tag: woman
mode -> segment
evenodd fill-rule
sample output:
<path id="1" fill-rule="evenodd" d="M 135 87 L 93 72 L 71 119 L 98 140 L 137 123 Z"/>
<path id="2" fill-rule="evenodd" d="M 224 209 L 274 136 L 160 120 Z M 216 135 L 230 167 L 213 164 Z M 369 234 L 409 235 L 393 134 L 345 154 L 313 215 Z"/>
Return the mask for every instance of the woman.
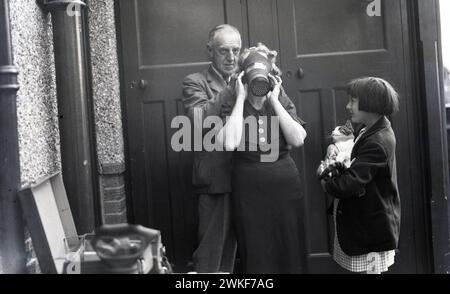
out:
<path id="1" fill-rule="evenodd" d="M 303 127 L 304 122 L 297 117 L 295 107 L 281 87 L 281 78 L 275 74 L 280 72 L 275 65 L 276 52 L 270 50 L 260 43 L 259 46 L 244 50 L 238 63 L 242 70 L 236 80 L 234 97 L 223 105 L 222 116 L 227 118 L 227 122 L 219 132 L 218 139 L 225 147 L 227 151 L 233 151 L 232 194 L 232 205 L 238 242 L 238 251 L 244 273 L 302 273 L 304 269 L 303 199 L 300 188 L 299 173 L 289 153 L 291 146 L 299 147 L 303 145 L 306 133 Z M 248 90 L 248 85 L 242 82 L 245 71 L 249 72 L 250 66 L 264 67 L 264 63 L 270 67 L 272 72 L 269 77 L 273 86 L 272 90 L 264 96 L 257 96 Z M 256 54 L 261 59 L 259 63 L 248 64 L 245 59 Z M 249 123 L 248 131 L 244 126 L 246 122 L 253 120 L 257 125 Z M 269 160 L 265 156 L 271 153 L 278 153 Z"/>

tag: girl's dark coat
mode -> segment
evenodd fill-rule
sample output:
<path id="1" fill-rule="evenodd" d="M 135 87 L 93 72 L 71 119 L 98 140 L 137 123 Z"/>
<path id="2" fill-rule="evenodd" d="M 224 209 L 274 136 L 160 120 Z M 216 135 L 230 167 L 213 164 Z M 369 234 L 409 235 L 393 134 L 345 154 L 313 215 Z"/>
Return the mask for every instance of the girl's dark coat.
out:
<path id="1" fill-rule="evenodd" d="M 324 181 L 323 185 L 326 192 L 335 197 L 340 199 L 337 209 L 336 217 L 338 238 L 342 249 L 345 253 L 351 256 L 375 252 L 385 251 L 397 248 L 400 230 L 400 201 L 397 183 L 395 149 L 396 143 L 395 136 L 390 123 L 386 117 L 381 117 L 371 128 L 366 131 L 354 145 L 351 157 L 354 161 L 349 169 L 339 177 L 329 178 Z"/>

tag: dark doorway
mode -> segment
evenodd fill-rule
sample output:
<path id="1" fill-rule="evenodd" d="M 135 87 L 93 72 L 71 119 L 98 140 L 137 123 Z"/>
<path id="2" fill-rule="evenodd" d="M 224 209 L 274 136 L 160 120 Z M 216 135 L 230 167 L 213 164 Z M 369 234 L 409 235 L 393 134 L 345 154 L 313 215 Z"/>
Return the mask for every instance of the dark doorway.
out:
<path id="1" fill-rule="evenodd" d="M 170 259 L 181 271 L 186 268 L 196 244 L 196 200 L 192 193 L 191 184 L 192 154 L 186 152 L 176 153 L 170 147 L 171 136 L 176 130 L 170 127 L 172 117 L 184 114 L 181 99 L 181 81 L 187 74 L 201 70 L 208 66 L 205 46 L 209 29 L 219 23 L 231 23 L 243 32 L 244 46 L 251 46 L 260 41 L 279 51 L 284 86 L 297 107 L 299 116 L 307 121 L 308 138 L 304 147 L 291 151 L 297 164 L 304 186 L 303 192 L 307 200 L 306 214 L 307 218 L 308 268 L 309 273 L 330 273 L 343 272 L 331 259 L 333 228 L 330 217 L 326 215 L 327 202 L 315 177 L 315 169 L 326 151 L 327 137 L 336 124 L 346 122 L 345 106 L 347 99 L 343 87 L 348 80 L 360 76 L 376 75 L 391 81 L 402 95 L 401 112 L 392 120 L 397 137 L 397 152 L 399 184 L 402 202 L 402 227 L 400 249 L 396 256 L 396 262 L 391 271 L 395 273 L 420 273 L 428 271 L 426 248 L 426 238 L 422 176 L 418 173 L 420 162 L 418 142 L 415 131 L 418 119 L 410 79 L 407 4 L 405 0 L 380 1 L 379 15 L 369 15 L 366 10 L 371 1 L 349 0 L 340 1 L 326 0 L 250 0 L 246 1 L 226 0 L 120 0 L 120 14 L 125 110 L 128 147 L 128 159 L 134 222 L 160 230 Z"/>

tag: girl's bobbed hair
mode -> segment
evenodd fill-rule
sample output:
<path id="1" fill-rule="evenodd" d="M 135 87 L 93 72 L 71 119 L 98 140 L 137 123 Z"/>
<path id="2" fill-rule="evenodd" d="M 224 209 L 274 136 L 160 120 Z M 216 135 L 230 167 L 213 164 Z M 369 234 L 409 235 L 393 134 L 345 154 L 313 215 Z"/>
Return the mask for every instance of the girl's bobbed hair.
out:
<path id="1" fill-rule="evenodd" d="M 353 80 L 348 83 L 346 88 L 347 94 L 359 100 L 359 110 L 389 116 L 395 114 L 399 109 L 399 95 L 390 83 L 378 77 L 365 77 L 359 78 Z"/>

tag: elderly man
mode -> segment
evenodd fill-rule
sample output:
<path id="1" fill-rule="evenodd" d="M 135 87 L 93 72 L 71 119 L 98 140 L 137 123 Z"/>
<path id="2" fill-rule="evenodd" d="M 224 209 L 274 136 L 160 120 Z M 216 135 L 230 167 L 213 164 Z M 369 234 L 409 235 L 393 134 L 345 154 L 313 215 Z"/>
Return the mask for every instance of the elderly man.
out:
<path id="1" fill-rule="evenodd" d="M 211 152 L 201 151 L 194 154 L 193 178 L 194 189 L 199 198 L 198 210 L 199 214 L 198 241 L 198 246 L 193 256 L 194 270 L 201 273 L 224 272 L 232 273 L 237 248 L 235 236 L 231 223 L 230 204 L 231 182 L 230 184 L 231 153 L 215 151 Z M 191 120 L 203 119 L 209 115 L 217 115 L 223 98 L 223 94 L 232 76 L 238 70 L 238 59 L 241 48 L 241 37 L 239 31 L 231 25 L 223 24 L 217 26 L 210 31 L 207 46 L 210 58 L 212 62 L 208 69 L 201 72 L 188 75 L 183 82 L 184 105 L 187 113 Z"/>

